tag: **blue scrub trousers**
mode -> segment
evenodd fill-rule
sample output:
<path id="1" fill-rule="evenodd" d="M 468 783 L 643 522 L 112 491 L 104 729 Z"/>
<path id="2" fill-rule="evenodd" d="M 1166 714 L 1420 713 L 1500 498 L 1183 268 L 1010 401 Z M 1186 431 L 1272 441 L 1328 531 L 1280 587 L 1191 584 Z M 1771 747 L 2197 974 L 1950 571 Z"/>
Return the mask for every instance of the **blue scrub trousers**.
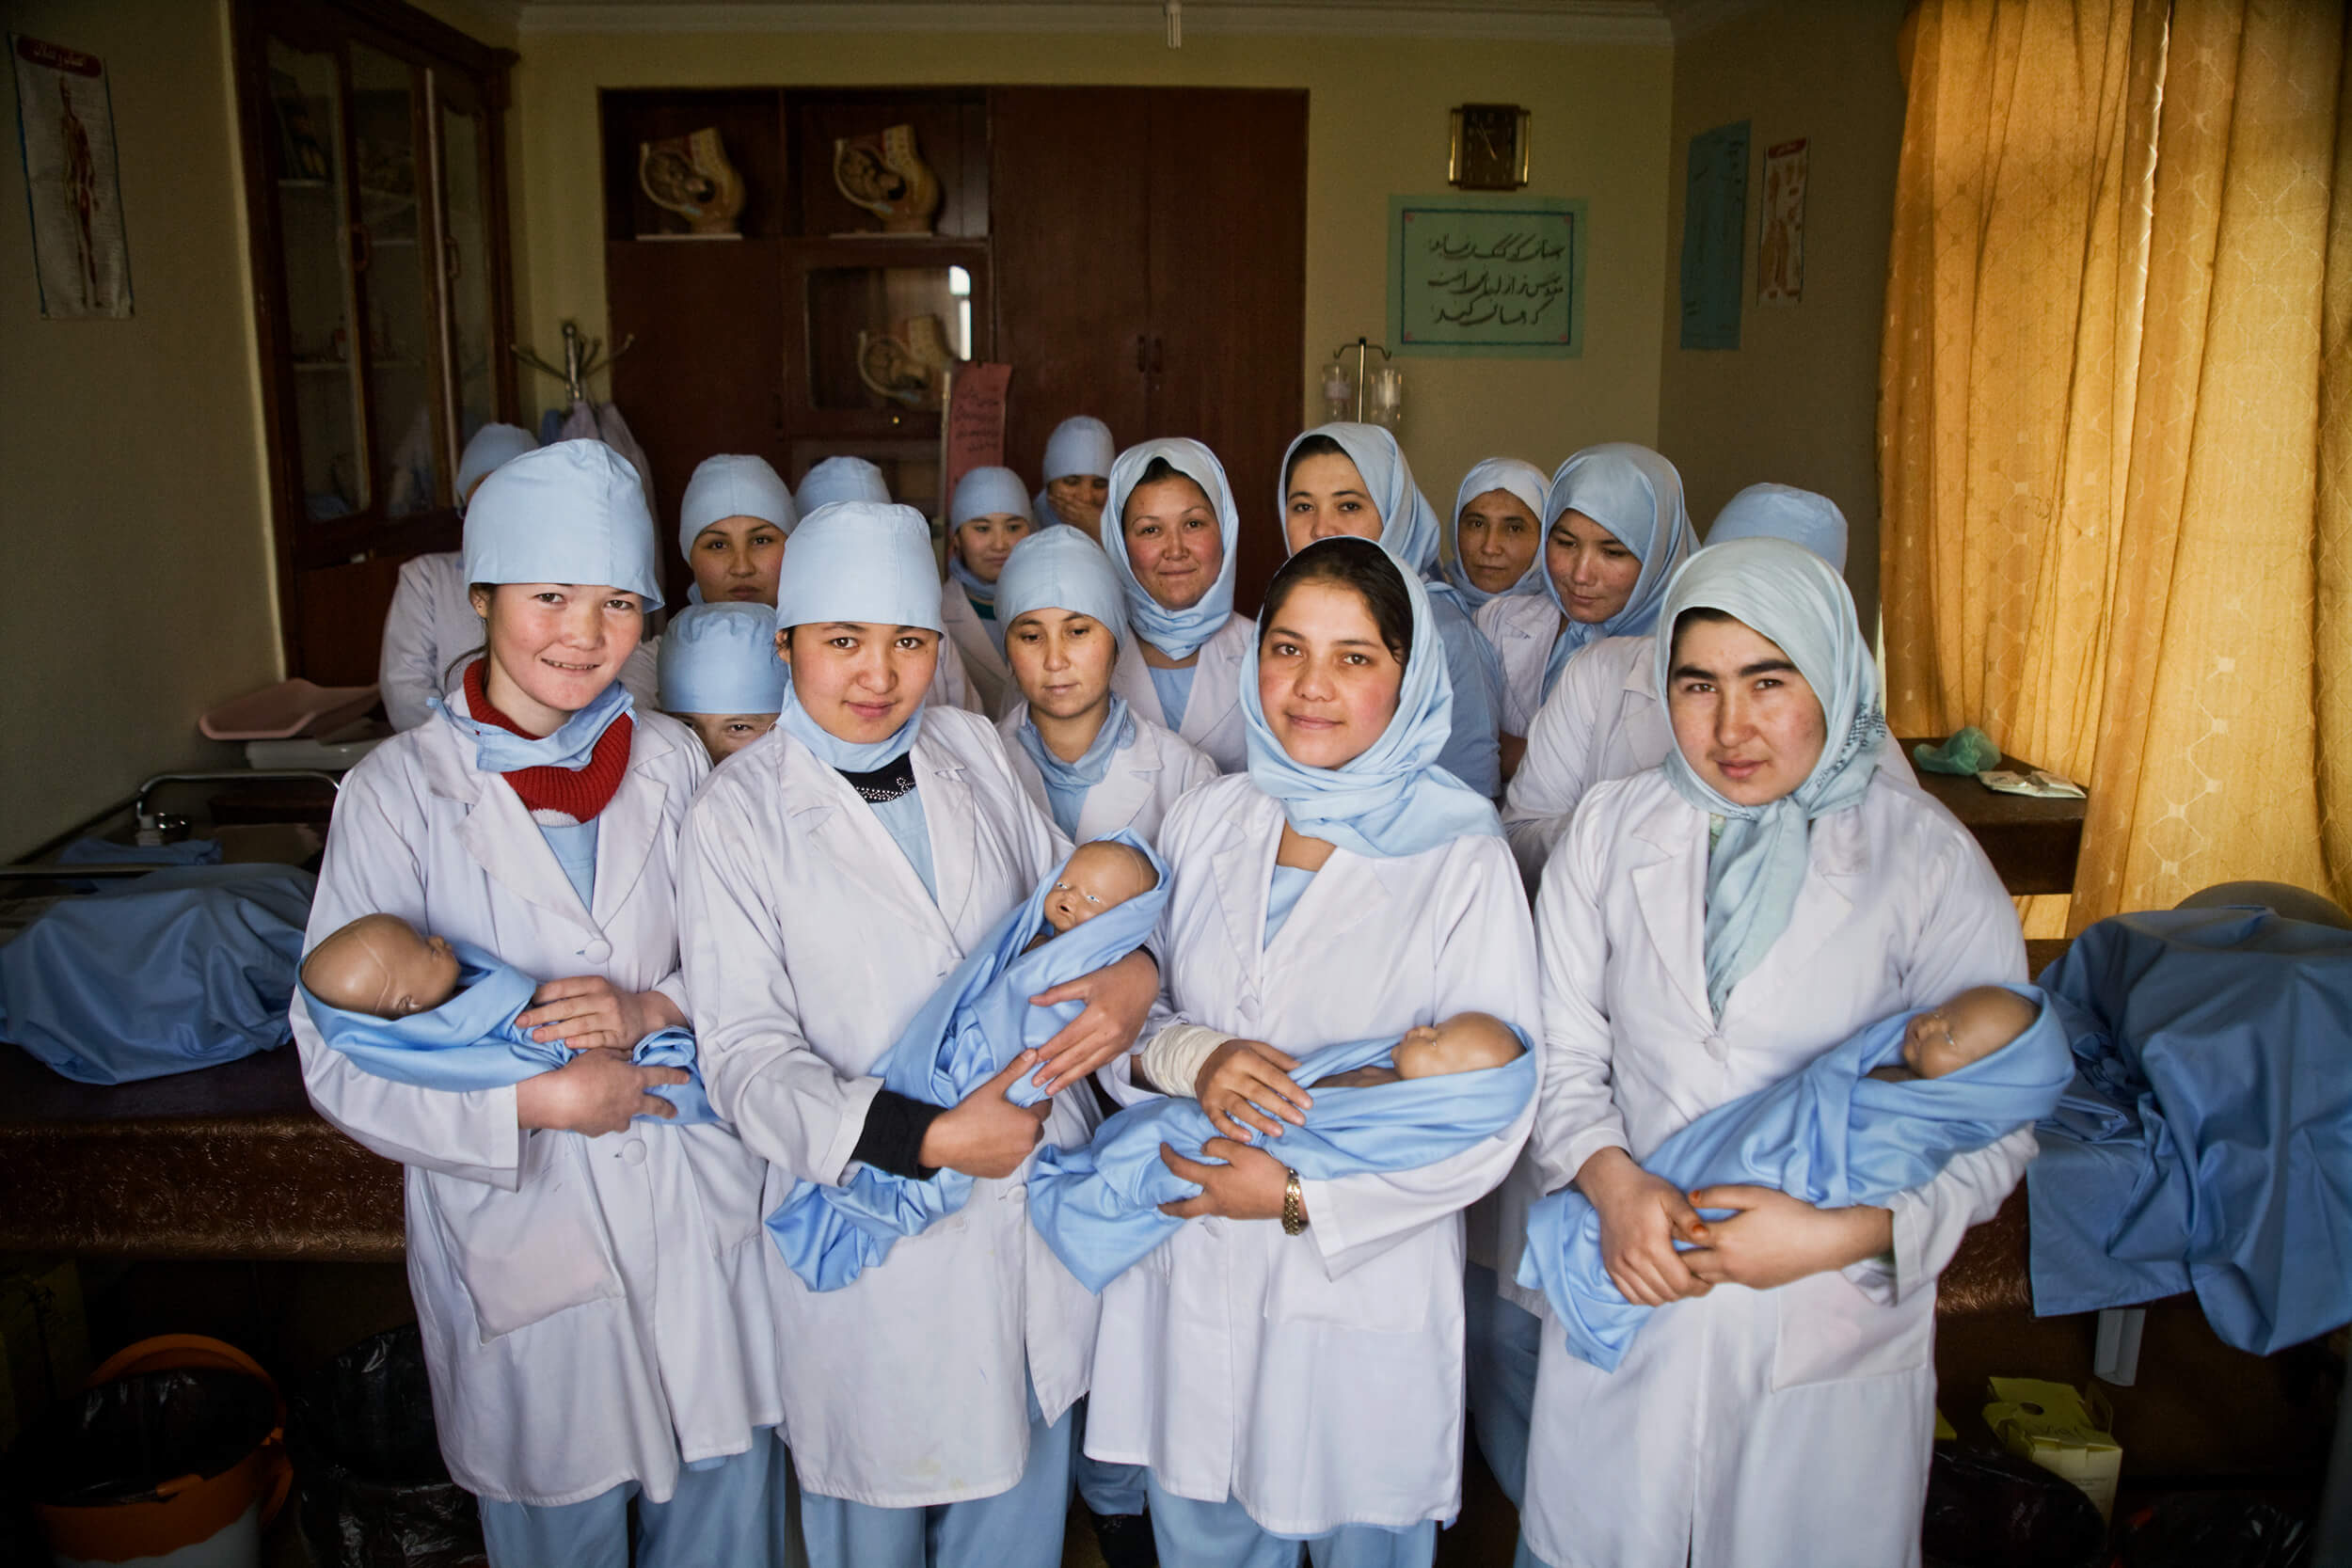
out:
<path id="1" fill-rule="evenodd" d="M 1522 1503 L 1542 1332 L 1542 1319 L 1500 1295 L 1496 1272 L 1473 1263 L 1465 1270 L 1467 1402 L 1472 1430 L 1482 1457 L 1515 1509 Z"/>
<path id="2" fill-rule="evenodd" d="M 1077 1492 L 1089 1510 L 1097 1516 L 1136 1515 L 1147 1512 L 1146 1470 L 1143 1466 L 1093 1459 L 1084 1452 L 1086 1401 L 1080 1401 L 1080 1418 L 1075 1440 L 1075 1481 Z"/>
<path id="3" fill-rule="evenodd" d="M 786 1561 L 786 1449 L 770 1429 L 760 1429 L 750 1449 L 708 1465 L 681 1471 L 672 1499 L 659 1504 L 642 1500 L 638 1482 L 625 1482 L 589 1499 L 556 1508 L 482 1499 L 480 1514 L 491 1568 L 628 1568 L 630 1560 L 629 1508 L 636 1503 L 635 1568 L 701 1568 L 711 1563 L 758 1568 L 784 1568 Z"/>
<path id="4" fill-rule="evenodd" d="M 1304 1540 L 1277 1535 L 1261 1528 L 1236 1500 L 1209 1503 L 1168 1494 L 1147 1471 L 1150 1509 L 1160 1568 L 1297 1568 L 1302 1545 L 1313 1568 L 1428 1568 L 1434 1560 L 1438 1524 L 1429 1520 L 1402 1531 L 1370 1526 L 1346 1526 L 1324 1535 Z"/>
<path id="5" fill-rule="evenodd" d="M 1033 1387 L 1028 1394 L 1031 1418 L 1027 1462 L 1021 1479 L 1010 1490 L 991 1497 L 932 1506 L 882 1508 L 818 1495 L 801 1486 L 800 1518 L 810 1568 L 1059 1568 L 1072 1484 L 1073 1433 L 1079 1418 L 1073 1409 L 1050 1425 L 1043 1420 Z"/>

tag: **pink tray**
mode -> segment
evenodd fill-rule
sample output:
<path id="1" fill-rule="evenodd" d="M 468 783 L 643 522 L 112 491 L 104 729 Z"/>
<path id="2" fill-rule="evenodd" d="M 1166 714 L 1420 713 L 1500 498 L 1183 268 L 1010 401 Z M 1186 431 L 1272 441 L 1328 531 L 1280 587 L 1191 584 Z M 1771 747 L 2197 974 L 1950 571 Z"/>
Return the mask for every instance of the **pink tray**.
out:
<path id="1" fill-rule="evenodd" d="M 235 700 L 199 717 L 199 733 L 214 740 L 285 739 L 307 734 L 329 732 L 364 713 L 377 700 L 377 686 L 326 688 L 297 677 Z"/>

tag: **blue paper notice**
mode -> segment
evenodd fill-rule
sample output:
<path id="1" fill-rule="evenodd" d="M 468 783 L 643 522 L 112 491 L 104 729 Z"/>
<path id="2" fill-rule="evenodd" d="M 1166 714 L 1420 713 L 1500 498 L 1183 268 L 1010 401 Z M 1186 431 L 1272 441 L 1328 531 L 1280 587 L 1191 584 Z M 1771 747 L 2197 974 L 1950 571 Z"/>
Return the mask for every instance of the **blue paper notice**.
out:
<path id="1" fill-rule="evenodd" d="M 1750 123 L 1743 121 L 1709 130 L 1691 138 L 1680 272 L 1681 347 L 1685 349 L 1738 349 L 1740 341 L 1745 230 L 1744 214 L 1750 143 Z"/>

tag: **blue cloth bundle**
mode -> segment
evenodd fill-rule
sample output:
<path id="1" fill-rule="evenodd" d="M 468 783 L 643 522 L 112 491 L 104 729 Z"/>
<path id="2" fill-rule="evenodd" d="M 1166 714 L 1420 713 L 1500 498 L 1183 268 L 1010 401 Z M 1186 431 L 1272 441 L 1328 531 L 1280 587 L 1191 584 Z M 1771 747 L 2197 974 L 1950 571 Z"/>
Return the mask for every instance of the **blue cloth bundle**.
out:
<path id="1" fill-rule="evenodd" d="M 1220 1134 L 1195 1099 L 1172 1096 L 1125 1109 L 1106 1121 L 1088 1147 L 1042 1149 L 1028 1182 L 1031 1221 L 1074 1276 L 1096 1293 L 1166 1241 L 1186 1222 L 1160 1212 L 1158 1205 L 1200 1196 L 1200 1187 L 1178 1177 L 1159 1157 L 1163 1142 L 1188 1158 L 1201 1160 L 1204 1144 Z M 1469 1149 L 1510 1126 L 1535 1089 L 1535 1060 L 1532 1050 L 1500 1067 L 1378 1085 L 1330 1088 L 1316 1095 L 1305 1127 L 1290 1127 L 1273 1148 L 1283 1164 L 1312 1180 L 1418 1168 Z M 1294 1077 L 1301 1087 L 1363 1067 L 1387 1064 L 1401 1036 L 1332 1045 L 1313 1052 Z"/>
<path id="2" fill-rule="evenodd" d="M 1864 1076 L 1877 1067 L 1900 1064 L 1904 1027 L 1919 1008 L 1874 1023 L 1776 1084 L 1708 1111 L 1664 1141 L 1643 1163 L 1644 1168 L 1687 1191 L 1709 1185 L 1742 1183 L 1772 1187 L 1820 1208 L 1879 1203 L 1932 1180 L 1953 1155 L 1987 1147 L 2055 1106 L 2072 1070 L 2064 1027 L 2047 999 L 2031 987 L 2008 987 L 2042 1009 L 2032 1025 L 2010 1044 L 1945 1077 L 1890 1084 Z M 1529 1210 L 1527 1246 L 1517 1275 L 1521 1286 L 1541 1289 L 1562 1324 L 1570 1352 L 1604 1370 L 1614 1371 L 1651 1309 L 1628 1301 L 1603 1268 L 1597 1211 L 1571 1186 L 1539 1199 Z"/>
<path id="3" fill-rule="evenodd" d="M 64 1077 L 87 1084 L 111 1085 L 200 1069 L 276 1047 L 291 1037 L 286 1019 L 316 879 L 307 872 L 278 864 L 191 865 L 103 885 L 96 893 L 55 905 L 0 951 L 0 1033 Z"/>
<path id="4" fill-rule="evenodd" d="M 2352 933 L 2280 916 L 2266 909 L 2221 908 L 2126 914 L 2091 925 L 2041 978 L 2067 1022 L 2077 1073 L 2059 1104 L 2038 1127 L 2042 1154 L 2027 1173 L 2034 1310 L 2044 1316 L 2124 1306 L 2194 1289 L 2215 1332 L 2230 1345 L 2262 1354 L 2328 1333 L 2352 1312 Z"/>
<path id="5" fill-rule="evenodd" d="M 440 1006 L 393 1021 L 333 1007 L 302 988 L 309 1013 L 326 1042 L 370 1074 L 415 1086 L 462 1093 L 504 1086 L 565 1066 L 578 1053 L 559 1041 L 540 1042 L 515 1023 L 538 988 L 537 980 L 470 943 L 452 942 L 460 960 L 460 989 Z M 646 1036 L 630 1053 L 635 1066 L 681 1068 L 693 1075 L 688 1084 L 651 1089 L 676 1108 L 676 1124 L 708 1123 L 720 1120 L 707 1101 L 696 1063 L 693 1037 L 687 1029 L 666 1028 Z M 660 1117 L 642 1115 L 637 1120 L 660 1122 Z"/>
<path id="6" fill-rule="evenodd" d="M 1038 1006 L 1028 998 L 1115 962 L 1142 944 L 1156 927 L 1168 895 L 1168 869 L 1145 841 L 1125 831 L 1107 836 L 1148 856 L 1159 879 L 1153 888 L 1026 952 L 1030 941 L 1045 926 L 1044 906 L 1058 879 L 1058 866 L 1025 901 L 1003 916 L 961 964 L 946 978 L 876 1066 L 886 1089 L 926 1103 L 951 1108 L 1026 1049 L 1042 1045 L 1084 1009 L 1077 1002 Z M 841 1187 L 801 1180 L 765 1221 L 788 1266 L 814 1291 L 839 1290 L 885 1259 L 897 1240 L 917 1234 L 964 1206 L 975 1179 L 949 1169 L 920 1181 L 859 1165 Z M 1013 1104 L 1033 1105 L 1043 1098 L 1031 1074 L 1007 1091 Z"/>

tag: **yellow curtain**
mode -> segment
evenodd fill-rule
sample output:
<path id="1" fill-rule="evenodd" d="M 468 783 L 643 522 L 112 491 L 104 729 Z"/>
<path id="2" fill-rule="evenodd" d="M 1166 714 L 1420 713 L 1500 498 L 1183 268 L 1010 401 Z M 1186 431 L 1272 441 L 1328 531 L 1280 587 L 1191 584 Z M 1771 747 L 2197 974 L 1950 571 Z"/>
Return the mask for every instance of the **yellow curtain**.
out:
<path id="1" fill-rule="evenodd" d="M 2010 752 L 2086 783 L 2091 800 L 2073 898 L 2030 901 L 2028 934 L 2058 934 L 2123 910 L 2165 907 L 2215 881 L 2257 878 L 2297 883 L 2352 904 L 2352 106 L 2343 8 L 2311 0 L 1918 0 L 1905 24 L 1906 109 L 1881 369 L 1882 538 L 1889 718 L 1898 734 L 1940 734 L 1977 722 Z"/>

